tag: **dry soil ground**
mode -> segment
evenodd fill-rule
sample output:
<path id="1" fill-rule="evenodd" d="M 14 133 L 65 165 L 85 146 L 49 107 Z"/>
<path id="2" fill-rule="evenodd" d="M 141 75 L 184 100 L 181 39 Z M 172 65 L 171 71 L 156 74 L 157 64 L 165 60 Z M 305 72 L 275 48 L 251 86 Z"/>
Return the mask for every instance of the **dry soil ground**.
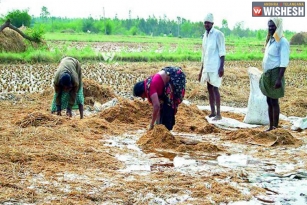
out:
<path id="1" fill-rule="evenodd" d="M 199 63 L 184 62 L 180 63 L 117 63 L 93 62 L 83 64 L 85 103 L 85 117 L 81 121 L 76 111 L 71 119 L 64 116 L 58 116 L 50 114 L 50 105 L 53 95 L 51 84 L 56 64 L 5 64 L 0 65 L 1 112 L 0 119 L 0 204 L 228 204 L 239 201 L 245 204 L 251 203 L 256 204 L 267 203 L 274 204 L 302 204 L 307 203 L 306 197 L 307 193 L 306 171 L 307 141 L 306 131 L 297 132 L 290 129 L 292 123 L 281 119 L 280 128 L 271 132 L 263 132 L 265 125 L 256 128 L 225 130 L 208 123 L 205 118 L 209 112 L 200 110 L 196 105 L 208 105 L 207 89 L 196 81 L 199 70 Z M 192 105 L 181 104 L 177 113 L 175 128 L 170 132 L 162 126 L 157 126 L 151 131 L 146 130 L 151 114 L 151 106 L 145 101 L 131 97 L 131 90 L 134 83 L 169 65 L 181 66 L 185 70 L 188 79 L 186 97 Z M 244 62 L 227 62 L 223 84 L 221 88 L 222 106 L 246 107 L 249 95 L 249 78 L 247 72 L 249 66 L 261 67 L 261 62 L 256 61 Z M 280 102 L 282 115 L 290 116 L 305 117 L 307 113 L 306 70 L 306 61 L 292 61 L 286 73 L 287 84 L 286 95 Z M 97 112 L 97 103 L 103 104 L 115 98 L 118 100 L 115 106 Z M 231 112 L 222 112 L 224 117 L 243 121 L 245 115 Z"/>

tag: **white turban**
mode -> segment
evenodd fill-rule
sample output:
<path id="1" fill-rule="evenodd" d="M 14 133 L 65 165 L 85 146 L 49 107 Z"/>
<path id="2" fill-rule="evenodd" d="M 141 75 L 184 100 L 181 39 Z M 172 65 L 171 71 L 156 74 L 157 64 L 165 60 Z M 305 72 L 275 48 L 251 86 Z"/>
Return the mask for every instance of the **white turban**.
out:
<path id="1" fill-rule="evenodd" d="M 207 22 L 205 21 L 209 22 L 214 23 L 214 18 L 212 13 L 208 13 L 204 19 L 204 22 Z"/>
<path id="2" fill-rule="evenodd" d="M 273 35 L 273 36 L 277 42 L 279 42 L 281 37 L 283 36 L 283 22 L 281 18 L 275 17 L 273 17 L 268 20 L 270 21 L 271 19 L 274 23 L 276 27 L 276 30 L 274 34 Z"/>

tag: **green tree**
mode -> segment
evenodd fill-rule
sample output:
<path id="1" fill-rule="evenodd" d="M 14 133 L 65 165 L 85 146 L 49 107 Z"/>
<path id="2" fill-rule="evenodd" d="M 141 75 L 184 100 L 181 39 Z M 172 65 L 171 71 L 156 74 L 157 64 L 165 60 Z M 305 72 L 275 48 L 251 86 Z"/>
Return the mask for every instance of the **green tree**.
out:
<path id="1" fill-rule="evenodd" d="M 132 34 L 130 35 L 137 35 L 138 31 L 138 28 L 135 26 L 134 26 L 128 31 Z"/>
<path id="2" fill-rule="evenodd" d="M 50 15 L 50 13 L 47 8 L 48 7 L 43 6 L 41 9 L 40 17 L 43 19 L 47 19 Z"/>
<path id="3" fill-rule="evenodd" d="M 258 30 L 257 33 L 257 38 L 258 40 L 262 40 L 263 39 L 261 30 Z"/>
<path id="4" fill-rule="evenodd" d="M 30 27 L 31 21 L 31 17 L 28 13 L 28 10 L 21 10 L 23 11 L 17 10 L 15 10 L 8 13 L 5 18 L 8 19 L 10 19 L 12 25 L 16 26 L 14 27 L 19 27 L 23 26 Z"/>
<path id="5" fill-rule="evenodd" d="M 32 28 L 30 28 L 26 29 L 25 34 L 29 36 L 35 40 L 35 42 L 42 42 L 43 38 L 43 36 L 45 33 L 44 25 L 42 24 L 37 24 Z"/>
<path id="6" fill-rule="evenodd" d="M 177 34 L 179 38 L 180 36 L 180 26 L 182 22 L 182 18 L 178 16 L 177 19 L 178 27 Z"/>
<path id="7" fill-rule="evenodd" d="M 114 23 L 113 25 L 112 21 L 108 20 L 106 23 L 106 29 L 105 27 L 106 33 L 107 35 L 111 35 L 113 33 Z"/>
<path id="8" fill-rule="evenodd" d="M 225 36 L 229 36 L 231 31 L 228 26 L 228 21 L 225 19 L 222 20 L 222 25 L 221 30 L 224 34 Z"/>
<path id="9" fill-rule="evenodd" d="M 85 32 L 89 32 L 98 33 L 99 29 L 96 28 L 94 24 L 95 24 L 95 20 L 90 16 L 89 18 L 83 20 L 82 27 L 82 31 Z"/>
<path id="10" fill-rule="evenodd" d="M 193 29 L 193 25 L 188 21 L 189 20 L 183 19 L 181 26 L 181 36 L 183 37 L 187 37 L 191 35 L 194 35 L 189 32 L 194 31 L 196 30 Z"/>
<path id="11" fill-rule="evenodd" d="M 151 17 L 150 15 L 149 17 L 146 21 L 146 23 L 148 26 L 148 32 L 147 30 L 148 35 L 157 35 L 159 34 L 157 30 L 158 26 L 159 26 L 158 21 L 154 15 Z"/>
<path id="12" fill-rule="evenodd" d="M 246 34 L 246 30 L 244 28 L 244 23 L 242 20 L 241 22 L 237 22 L 234 27 L 233 30 L 233 34 L 240 37 L 244 37 L 248 36 Z"/>

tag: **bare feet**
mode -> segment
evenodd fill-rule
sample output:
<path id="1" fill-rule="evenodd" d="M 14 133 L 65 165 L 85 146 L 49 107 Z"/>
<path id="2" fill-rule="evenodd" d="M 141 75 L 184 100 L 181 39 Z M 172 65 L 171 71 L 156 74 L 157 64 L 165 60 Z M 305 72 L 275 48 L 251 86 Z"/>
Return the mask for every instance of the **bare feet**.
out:
<path id="1" fill-rule="evenodd" d="M 273 126 L 274 127 L 269 127 L 269 128 L 264 131 L 267 132 L 268 132 L 277 128 Z"/>
<path id="2" fill-rule="evenodd" d="M 209 118 L 217 116 L 216 115 L 216 113 L 211 113 L 209 116 Z"/>
<path id="3" fill-rule="evenodd" d="M 213 119 L 213 121 L 221 120 L 222 118 L 222 116 L 220 115 L 216 115 Z"/>

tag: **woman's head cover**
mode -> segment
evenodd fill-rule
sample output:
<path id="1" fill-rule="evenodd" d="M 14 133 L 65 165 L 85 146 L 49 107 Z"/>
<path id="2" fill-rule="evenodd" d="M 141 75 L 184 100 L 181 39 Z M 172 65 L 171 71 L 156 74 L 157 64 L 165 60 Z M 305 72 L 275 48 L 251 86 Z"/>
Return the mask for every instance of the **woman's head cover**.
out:
<path id="1" fill-rule="evenodd" d="M 60 85 L 63 86 L 70 87 L 72 85 L 71 78 L 70 74 L 66 72 L 64 72 L 64 73 L 60 75 Z"/>

